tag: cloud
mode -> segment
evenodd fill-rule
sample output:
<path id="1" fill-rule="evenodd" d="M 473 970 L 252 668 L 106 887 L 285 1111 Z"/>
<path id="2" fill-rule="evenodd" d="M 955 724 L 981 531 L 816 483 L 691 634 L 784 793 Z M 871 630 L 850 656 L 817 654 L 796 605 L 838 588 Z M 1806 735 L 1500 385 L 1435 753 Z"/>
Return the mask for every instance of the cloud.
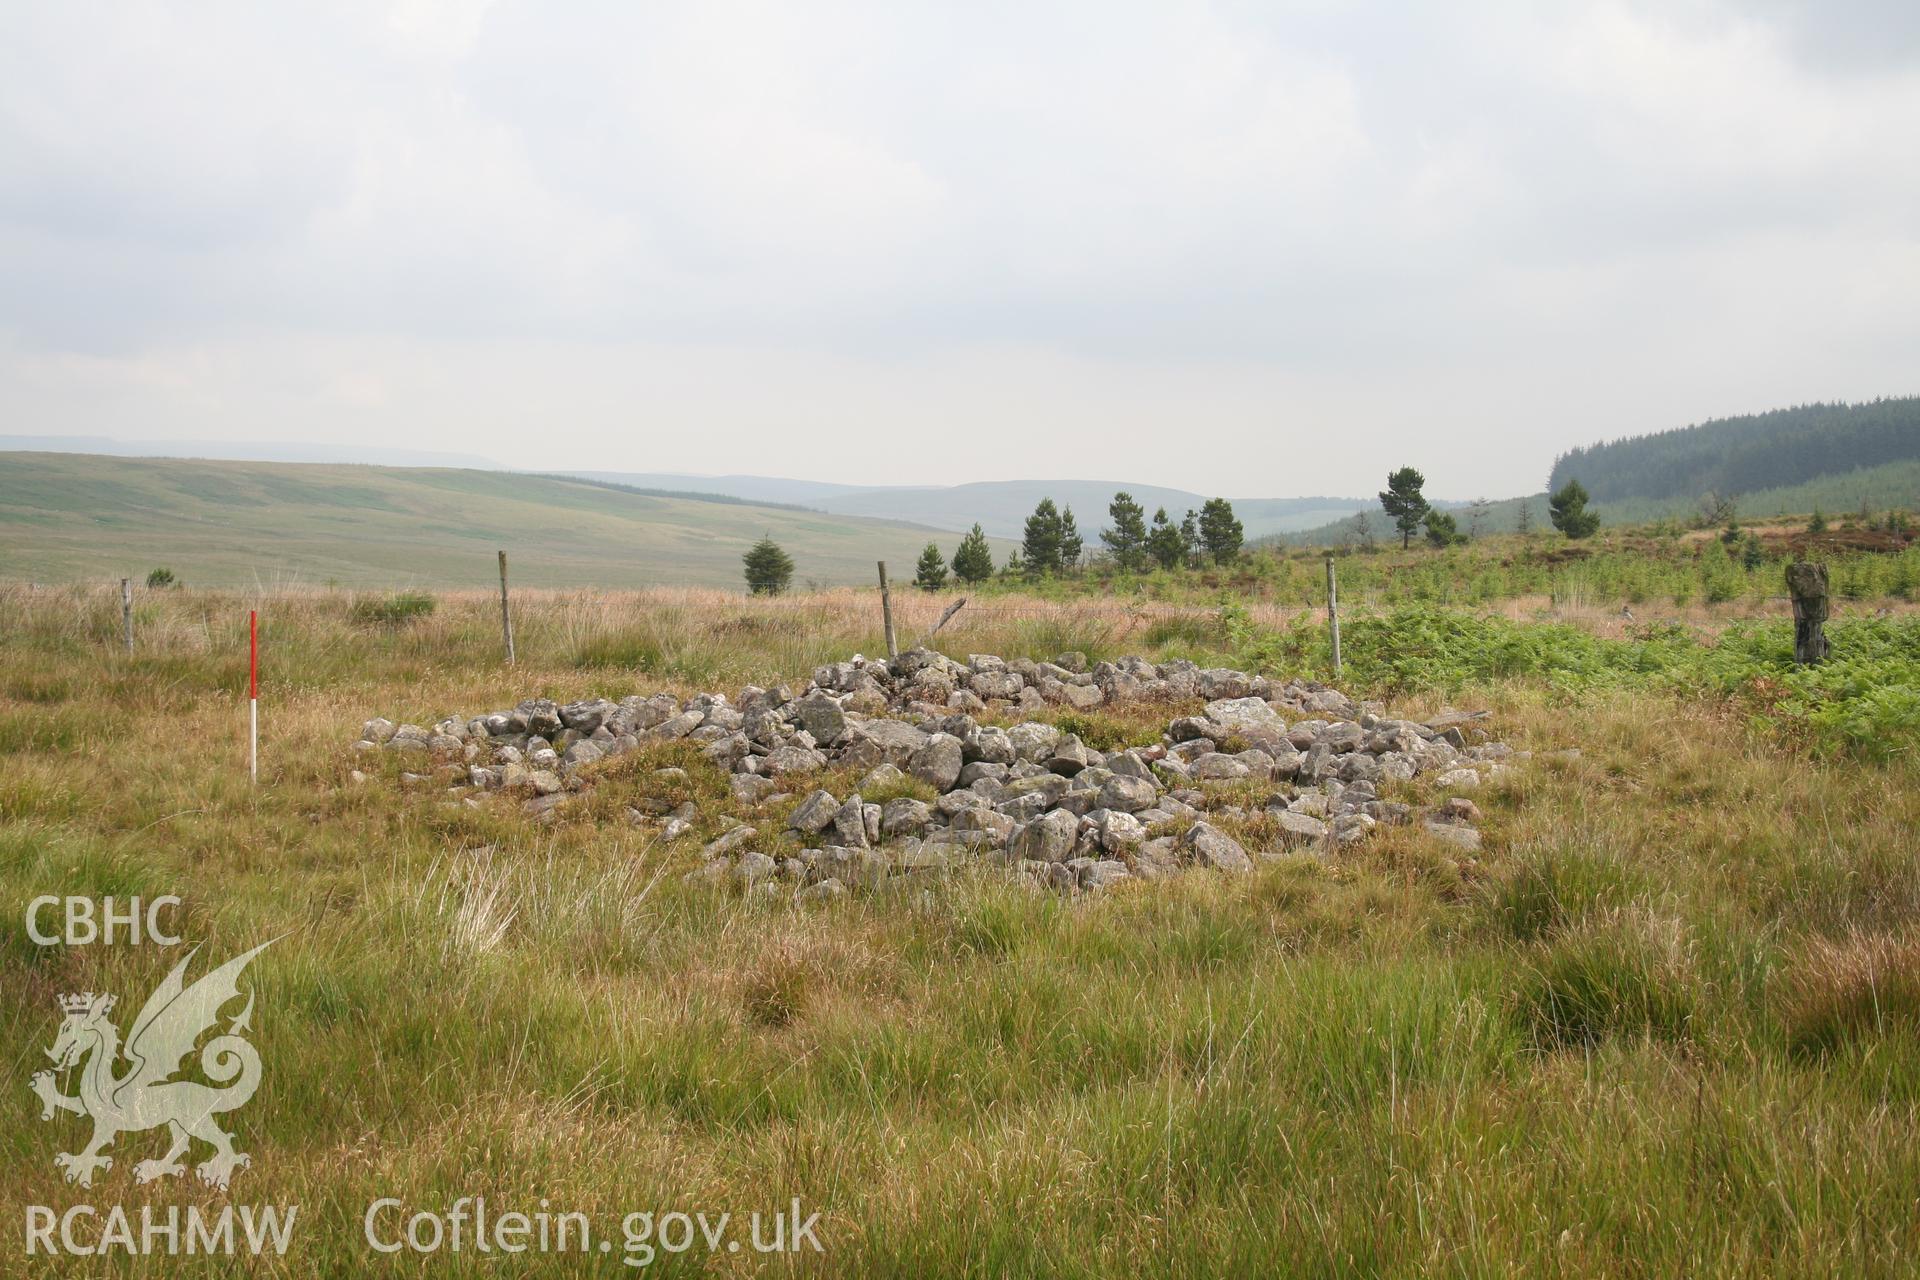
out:
<path id="1" fill-rule="evenodd" d="M 22 431 L 247 437 L 292 431 L 483 452 L 522 463 L 720 470 L 774 455 L 788 472 L 866 480 L 978 479 L 1081 471 L 1089 447 L 1199 489 L 1220 464 L 1194 441 L 1239 451 L 1246 492 L 1369 491 L 1386 466 L 1415 460 L 1449 493 L 1518 491 L 1569 444 L 1797 399 L 1901 392 L 1920 323 L 1901 302 L 1920 281 L 1920 176 L 1904 156 L 1920 125 L 1920 30 L 1902 7 L 1595 3 L 1546 8 L 1494 0 L 1428 9 L 1328 2 L 1273 6 L 476 5 L 410 0 L 331 7 L 65 5 L 17 10 L 0 45 L 0 335 L 0 407 L 30 415 Z"/>

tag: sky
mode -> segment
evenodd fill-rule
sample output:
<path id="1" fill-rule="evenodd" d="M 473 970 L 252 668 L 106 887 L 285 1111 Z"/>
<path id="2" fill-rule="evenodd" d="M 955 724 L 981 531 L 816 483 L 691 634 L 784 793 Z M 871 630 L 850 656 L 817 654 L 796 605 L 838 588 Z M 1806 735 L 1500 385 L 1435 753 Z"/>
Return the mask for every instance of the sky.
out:
<path id="1" fill-rule="evenodd" d="M 281 441 L 459 451 L 526 468 L 765 474 L 878 485 L 1069 477 L 1136 479 L 1236 497 L 1372 493 L 1392 467 L 1413 463 L 1445 497 L 1530 493 L 1566 447 L 1788 404 L 1920 392 L 1920 6 L 1906 0 L 1168 4 L 502 3 L 0 3 L 0 434 Z"/>

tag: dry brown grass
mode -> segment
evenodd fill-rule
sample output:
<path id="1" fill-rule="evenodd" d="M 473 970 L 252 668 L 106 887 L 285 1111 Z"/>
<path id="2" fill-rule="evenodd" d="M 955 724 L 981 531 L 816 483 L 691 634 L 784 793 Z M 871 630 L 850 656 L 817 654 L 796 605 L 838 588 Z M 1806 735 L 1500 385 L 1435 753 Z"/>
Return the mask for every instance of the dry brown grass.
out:
<path id="1" fill-rule="evenodd" d="M 1777 976 L 1777 997 L 1791 1043 L 1799 1052 L 1826 1053 L 1856 1039 L 1920 1032 L 1920 938 L 1904 931 L 1899 934 L 1852 933 L 1838 939 L 1810 938 Z"/>

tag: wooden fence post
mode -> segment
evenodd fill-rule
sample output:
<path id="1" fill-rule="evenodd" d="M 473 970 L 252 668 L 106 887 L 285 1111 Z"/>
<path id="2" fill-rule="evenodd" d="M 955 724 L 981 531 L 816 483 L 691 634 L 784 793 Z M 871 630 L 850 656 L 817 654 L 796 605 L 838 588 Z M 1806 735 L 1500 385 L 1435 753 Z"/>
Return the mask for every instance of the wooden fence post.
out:
<path id="1" fill-rule="evenodd" d="M 1805 665 L 1824 661 L 1829 654 L 1829 644 L 1822 630 L 1829 615 L 1828 587 L 1829 583 L 1827 566 L 1823 563 L 1793 562 L 1786 567 L 1786 581 L 1792 601 L 1795 624 L 1795 662 Z"/>
<path id="2" fill-rule="evenodd" d="M 882 599 L 884 636 L 886 648 L 889 658 L 897 657 L 898 653 L 891 604 L 890 591 L 885 561 L 878 561 L 879 585 Z"/>
<path id="3" fill-rule="evenodd" d="M 132 591 L 130 578 L 122 577 L 121 585 L 124 643 L 126 651 L 130 656 L 134 650 L 134 639 L 132 609 Z"/>
<path id="4" fill-rule="evenodd" d="M 1327 600 L 1331 638 L 1332 667 L 1336 680 L 1340 677 L 1342 670 L 1341 638 L 1338 613 L 1336 572 L 1333 557 L 1329 554 L 1326 558 L 1327 592 Z"/>
<path id="5" fill-rule="evenodd" d="M 500 586 L 500 610 L 506 661 L 509 666 L 515 664 L 515 649 L 508 602 L 508 581 L 507 554 L 503 549 L 498 551 L 498 559 Z"/>
<path id="6" fill-rule="evenodd" d="M 250 742 L 249 758 L 251 782 L 256 785 L 258 780 L 258 643 L 257 610 L 249 610 L 249 686 Z"/>

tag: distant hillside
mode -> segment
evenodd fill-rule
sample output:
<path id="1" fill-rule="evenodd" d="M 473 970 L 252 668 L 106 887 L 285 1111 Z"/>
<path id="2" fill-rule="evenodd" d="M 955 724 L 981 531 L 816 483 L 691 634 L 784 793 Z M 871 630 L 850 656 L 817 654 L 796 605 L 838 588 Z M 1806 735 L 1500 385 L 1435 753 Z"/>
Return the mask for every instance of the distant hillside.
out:
<path id="1" fill-rule="evenodd" d="M 1262 541 L 1285 546 L 1327 546 L 1353 543 L 1362 540 L 1358 517 L 1364 511 L 1367 529 L 1375 543 L 1398 542 L 1399 534 L 1376 498 L 1355 502 L 1338 518 L 1310 528 L 1266 537 Z M 1513 532 L 1519 527 L 1521 507 L 1529 506 L 1534 527 L 1545 527 L 1547 507 L 1544 494 L 1490 501 L 1475 515 L 1472 504 L 1445 500 L 1433 503 L 1437 507 L 1454 515 L 1462 533 L 1469 532 L 1477 517 L 1479 533 Z"/>
<path id="2" fill-rule="evenodd" d="M 0 435 L 0 452 L 29 451 L 132 457 L 377 465 L 404 467 L 443 467 L 499 469 L 500 464 L 480 455 L 389 447 L 373 447 L 309 441 L 226 441 L 183 439 L 127 440 L 101 436 L 50 436 Z"/>
<path id="3" fill-rule="evenodd" d="M 1878 514 L 1891 509 L 1912 510 L 1920 507 L 1920 459 L 1826 475 L 1800 484 L 1745 493 L 1734 499 L 1738 518 L 1746 519 L 1787 514 L 1805 515 L 1817 509 L 1833 516 L 1865 510 Z M 1659 499 L 1638 498 L 1597 503 L 1592 507 L 1606 525 L 1636 525 L 1667 519 L 1689 520 L 1701 513 L 1701 501 L 1690 496 Z M 1528 505 L 1534 529 L 1549 529 L 1546 494 L 1492 501 L 1481 513 L 1481 533 L 1512 532 L 1518 528 L 1520 507 Z M 1314 546 L 1349 544 L 1359 537 L 1352 513 L 1345 518 L 1301 532 L 1270 539 L 1283 545 Z M 1374 539 L 1383 543 L 1392 531 L 1389 520 L 1376 502 L 1364 504 Z M 1470 506 L 1441 502 L 1442 508 L 1454 513 L 1463 532 L 1469 528 Z"/>
<path id="4" fill-rule="evenodd" d="M 949 486 L 839 486 L 818 482 L 755 476 L 687 476 L 664 473 L 577 472 L 572 474 L 649 489 L 717 494 L 759 501 L 790 503 L 834 513 L 923 524 L 958 533 L 978 522 L 990 536 L 1019 539 L 1025 520 L 1042 497 L 1073 508 L 1079 528 L 1090 541 L 1108 524 L 1107 509 L 1117 491 L 1129 491 L 1150 515 L 1163 505 L 1176 520 L 1188 510 L 1198 510 L 1210 495 L 1127 481 L 1035 480 L 972 483 Z M 1249 538 L 1312 527 L 1356 508 L 1362 499 L 1309 497 L 1276 499 L 1234 499 L 1234 505 Z"/>
<path id="5" fill-rule="evenodd" d="M 1920 396 L 1849 404 L 1816 404 L 1706 422 L 1696 425 L 1572 450 L 1555 461 L 1548 484 L 1551 491 L 1576 478 L 1598 504 L 1622 500 L 1698 499 L 1709 493 L 1725 497 L 1796 486 L 1817 478 L 1920 459 Z"/>
<path id="6" fill-rule="evenodd" d="M 165 564 L 190 585 L 227 586 L 306 581 L 354 586 L 480 587 L 495 580 L 497 547 L 509 550 L 514 580 L 529 586 L 635 586 L 655 584 L 741 586 L 740 555 L 765 532 L 783 544 L 797 561 L 796 582 L 869 583 L 877 559 L 889 560 L 903 579 L 930 538 L 951 555 L 953 536 L 913 525 L 753 504 L 646 494 L 587 481 L 476 470 L 144 459 L 37 452 L 0 453 L 0 578 L 46 582 L 121 577 Z"/>
<path id="7" fill-rule="evenodd" d="M 645 489 L 719 495 L 751 501 L 819 507 L 823 500 L 873 487 L 741 474 L 706 476 L 677 473 L 650 473 L 575 471 L 567 474 Z"/>
<path id="8" fill-rule="evenodd" d="M 1198 510 L 1210 495 L 1126 481 L 1039 480 L 972 483 L 937 489 L 882 489 L 845 494 L 812 504 L 837 513 L 894 519 L 908 519 L 952 530 L 964 530 L 977 520 L 991 536 L 1019 537 L 1027 517 L 1042 497 L 1073 508 L 1079 528 L 1092 546 L 1099 530 L 1109 525 L 1108 507 L 1117 491 L 1129 491 L 1150 516 L 1161 506 L 1177 521 L 1188 509 Z M 1357 507 L 1358 499 L 1310 497 L 1283 499 L 1235 499 L 1233 505 L 1249 537 L 1314 526 Z"/>
<path id="9" fill-rule="evenodd" d="M 1742 493 L 1733 500 L 1740 519 L 1787 514 L 1807 514 L 1817 509 L 1833 516 L 1865 510 L 1877 514 L 1896 508 L 1909 511 L 1920 507 L 1920 460 L 1909 460 L 1825 475 L 1799 484 Z M 1690 518 L 1701 510 L 1698 500 L 1674 498 L 1618 500 L 1599 509 L 1606 524 L 1642 523 L 1668 517 Z M 1544 498 L 1536 506 L 1536 517 L 1544 513 Z"/>

